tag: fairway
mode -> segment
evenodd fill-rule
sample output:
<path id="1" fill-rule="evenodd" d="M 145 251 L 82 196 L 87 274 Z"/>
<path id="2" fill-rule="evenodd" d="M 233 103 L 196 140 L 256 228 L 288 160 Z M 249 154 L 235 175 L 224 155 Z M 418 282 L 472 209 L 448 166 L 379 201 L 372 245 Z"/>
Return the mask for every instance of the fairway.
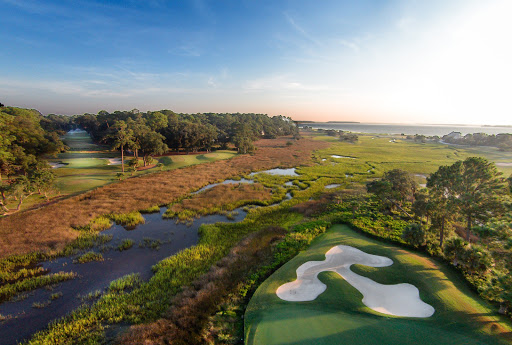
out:
<path id="1" fill-rule="evenodd" d="M 336 225 L 312 243 L 311 247 L 284 265 L 263 283 L 254 294 L 245 313 L 246 344 L 401 344 L 512 344 L 510 324 L 476 296 L 453 270 L 443 264 L 421 255 L 365 237 L 344 225 Z M 279 299 L 275 292 L 279 286 L 297 279 L 296 269 L 305 262 L 324 260 L 326 251 L 339 244 L 352 246 L 370 254 L 386 256 L 395 262 L 389 267 L 373 267 L 353 265 L 351 269 L 356 273 L 382 284 L 410 283 L 419 289 L 421 299 L 435 308 L 434 316 L 427 318 L 395 317 L 378 313 L 365 306 L 362 302 L 363 295 L 334 272 L 324 272 L 319 275 L 320 280 L 327 285 L 327 290 L 311 302 L 290 302 Z"/>
<path id="2" fill-rule="evenodd" d="M 68 151 L 48 160 L 50 162 L 63 164 L 63 166 L 52 170 L 56 175 L 56 179 L 55 184 L 61 194 L 70 194 L 83 192 L 118 180 L 116 174 L 122 171 L 120 164 L 114 165 L 109 165 L 109 159 L 116 158 L 120 159 L 120 152 L 108 150 L 108 147 L 94 144 L 87 132 L 81 131 L 70 131 L 62 138 L 69 147 Z M 156 159 L 163 165 L 161 170 L 171 170 L 193 165 L 219 160 L 232 158 L 238 154 L 233 151 L 221 150 L 210 153 L 198 155 L 194 154 L 187 155 L 165 156 Z M 138 171 L 132 174 L 129 170 L 127 163 L 133 157 L 125 155 L 125 166 L 126 176 L 136 176 L 161 171 L 157 168 Z"/>

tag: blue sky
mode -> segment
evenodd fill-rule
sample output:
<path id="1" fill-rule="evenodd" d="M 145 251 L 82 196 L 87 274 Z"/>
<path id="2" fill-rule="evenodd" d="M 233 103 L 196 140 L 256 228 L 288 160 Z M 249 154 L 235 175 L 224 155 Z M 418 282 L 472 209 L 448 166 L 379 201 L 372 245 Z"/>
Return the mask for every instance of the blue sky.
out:
<path id="1" fill-rule="evenodd" d="M 162 1 L 66 1 L 0 0 L 2 23 L 0 31 L 0 101 L 8 105 L 36 108 L 44 113 L 76 114 L 137 108 L 141 110 L 171 109 L 177 112 L 256 112 L 287 115 L 295 119 L 326 120 L 345 120 L 369 122 L 456 123 L 512 124 L 510 97 L 512 73 L 510 65 L 512 54 L 508 42 L 512 27 L 508 20 L 512 7 L 508 1 L 250 1 Z"/>

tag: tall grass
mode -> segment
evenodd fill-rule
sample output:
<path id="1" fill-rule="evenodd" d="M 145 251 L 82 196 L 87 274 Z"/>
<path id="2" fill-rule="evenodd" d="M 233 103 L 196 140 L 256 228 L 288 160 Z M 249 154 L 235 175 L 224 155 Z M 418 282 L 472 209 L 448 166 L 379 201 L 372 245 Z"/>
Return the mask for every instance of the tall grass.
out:
<path id="1" fill-rule="evenodd" d="M 36 276 L 9 284 L 7 284 L 0 286 L 0 303 L 7 300 L 19 293 L 22 292 L 33 290 L 37 288 L 50 285 L 75 278 L 77 274 L 73 272 L 60 272 L 56 273 L 42 276 Z"/>
<path id="2" fill-rule="evenodd" d="M 256 171 L 268 169 L 280 166 L 293 167 L 309 163 L 312 150 L 327 146 L 325 143 L 303 139 L 298 141 L 291 150 L 284 145 L 287 139 L 276 139 L 274 140 L 262 140 L 256 143 L 258 149 L 254 155 L 241 155 L 228 160 L 218 161 L 140 176 L 104 186 L 73 197 L 62 200 L 33 211 L 14 214 L 0 219 L 0 257 L 39 251 L 45 252 L 62 250 L 64 246 L 78 237 L 79 233 L 72 228 L 86 226 L 93 219 L 101 215 L 116 213 L 129 213 L 155 205 L 169 204 L 190 192 L 212 182 Z"/>

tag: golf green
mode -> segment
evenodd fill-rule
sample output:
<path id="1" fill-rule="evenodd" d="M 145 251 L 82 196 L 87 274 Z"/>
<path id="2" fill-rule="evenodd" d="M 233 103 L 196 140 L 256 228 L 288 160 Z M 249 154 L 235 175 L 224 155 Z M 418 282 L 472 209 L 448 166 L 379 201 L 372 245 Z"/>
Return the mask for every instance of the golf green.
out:
<path id="1" fill-rule="evenodd" d="M 335 225 L 327 232 L 315 240 L 307 251 L 301 253 L 278 270 L 257 289 L 248 306 L 245 316 L 246 344 L 268 345 L 277 344 L 500 344 L 512 344 L 511 326 L 507 319 L 498 315 L 493 308 L 479 298 L 453 269 L 426 256 L 368 238 L 343 225 Z M 320 280 L 327 285 L 327 290 L 312 302 L 290 302 L 279 299 L 274 291 L 281 285 L 296 279 L 296 268 L 308 261 L 320 261 L 325 259 L 325 253 L 334 246 L 340 244 L 353 246 L 367 253 L 389 257 L 395 262 L 391 266 L 377 268 L 358 265 L 353 265 L 351 270 L 382 284 L 392 284 L 407 283 L 415 285 L 419 290 L 421 299 L 435 308 L 436 312 L 430 318 L 413 318 L 395 317 L 378 313 L 362 304 L 362 294 L 334 272 L 324 272 L 319 275 Z"/>

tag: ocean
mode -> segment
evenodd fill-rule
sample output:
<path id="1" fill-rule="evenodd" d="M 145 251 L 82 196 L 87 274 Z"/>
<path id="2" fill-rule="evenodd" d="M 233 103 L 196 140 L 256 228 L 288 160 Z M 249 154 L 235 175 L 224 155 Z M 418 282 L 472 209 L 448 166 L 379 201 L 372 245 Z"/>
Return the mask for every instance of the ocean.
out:
<path id="1" fill-rule="evenodd" d="M 442 136 L 450 133 L 453 131 L 462 133 L 462 135 L 473 133 L 500 134 L 501 133 L 512 133 L 512 127 L 463 125 L 440 125 L 396 124 L 382 124 L 360 123 L 327 123 L 317 122 L 315 123 L 302 123 L 298 126 L 309 126 L 318 129 L 330 129 L 348 131 L 358 133 L 387 134 L 398 134 L 413 135 L 417 134 L 429 136 Z"/>

